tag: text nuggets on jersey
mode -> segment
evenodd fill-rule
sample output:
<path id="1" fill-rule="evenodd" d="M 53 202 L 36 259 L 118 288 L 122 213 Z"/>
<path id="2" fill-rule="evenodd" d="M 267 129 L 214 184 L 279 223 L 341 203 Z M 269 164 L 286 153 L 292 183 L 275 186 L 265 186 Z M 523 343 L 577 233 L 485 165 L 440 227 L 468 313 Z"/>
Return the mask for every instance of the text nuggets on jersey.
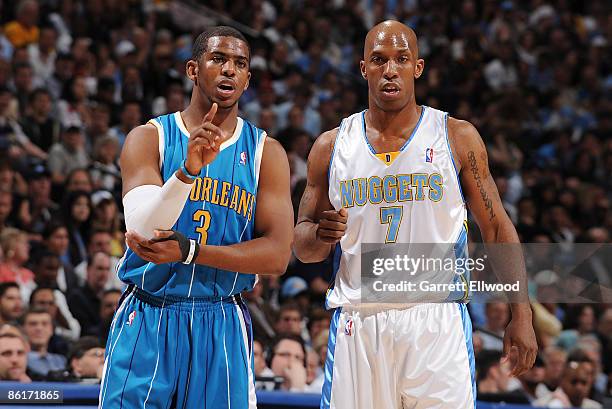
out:
<path id="1" fill-rule="evenodd" d="M 379 204 L 383 202 L 390 203 L 409 201 L 424 201 L 426 196 L 430 201 L 439 202 L 443 196 L 443 178 L 441 174 L 437 173 L 428 174 L 424 173 L 387 175 L 382 178 L 377 176 L 373 176 L 369 178 L 360 178 L 340 181 L 341 203 L 343 207 L 349 208 L 355 205 L 363 207 L 366 203 Z"/>

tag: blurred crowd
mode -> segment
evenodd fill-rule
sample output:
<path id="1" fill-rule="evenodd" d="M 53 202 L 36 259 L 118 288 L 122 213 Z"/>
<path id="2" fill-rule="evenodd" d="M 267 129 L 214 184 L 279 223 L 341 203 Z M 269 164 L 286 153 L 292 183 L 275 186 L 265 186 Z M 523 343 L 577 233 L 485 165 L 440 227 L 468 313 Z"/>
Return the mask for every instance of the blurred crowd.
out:
<path id="1" fill-rule="evenodd" d="M 486 142 L 491 170 L 507 210 L 523 242 L 552 243 L 609 243 L 612 224 L 612 98 L 612 20 L 609 2 L 597 0 L 585 2 L 529 0 L 518 1 L 368 0 L 211 0 L 205 6 L 159 0 L 0 0 L 0 339 L 0 378 L 24 381 L 43 379 L 75 381 L 100 378 L 106 336 L 123 287 L 112 271 L 125 250 L 118 157 L 128 131 L 152 117 L 186 108 L 192 86 L 184 74 L 185 61 L 190 58 L 192 41 L 203 27 L 187 27 L 176 15 L 175 3 L 244 29 L 252 45 L 251 82 L 240 103 L 241 115 L 280 140 L 290 157 L 292 190 L 295 212 L 305 186 L 307 155 L 314 140 L 322 131 L 336 127 L 342 118 L 367 107 L 367 88 L 358 68 L 367 29 L 387 18 L 399 19 L 415 29 L 419 38 L 419 56 L 425 59 L 425 74 L 416 83 L 416 101 L 473 122 Z M 543 406 L 598 408 L 612 393 L 612 306 L 605 304 L 532 303 L 541 352 L 535 368 L 519 378 L 510 378 L 507 364 L 499 363 L 503 331 L 511 315 L 503 302 L 472 307 L 479 396 L 483 399 L 538 403 Z M 323 302 L 331 275 L 331 261 L 307 266 L 294 260 L 283 278 L 262 277 L 253 292 L 246 294 L 254 324 L 254 365 L 258 388 L 320 392 L 331 317 Z M 610 286 L 610 264 L 598 263 L 600 284 Z M 556 278 L 553 272 L 544 271 L 533 284 L 545 286 Z M 473 227 L 471 240 L 478 240 Z"/>

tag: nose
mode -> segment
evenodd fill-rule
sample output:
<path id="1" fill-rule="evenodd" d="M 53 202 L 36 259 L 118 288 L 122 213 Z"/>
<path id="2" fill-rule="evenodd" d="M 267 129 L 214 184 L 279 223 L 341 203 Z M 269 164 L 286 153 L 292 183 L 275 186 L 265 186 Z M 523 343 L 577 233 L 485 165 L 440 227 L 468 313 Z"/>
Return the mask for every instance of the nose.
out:
<path id="1" fill-rule="evenodd" d="M 388 80 L 398 77 L 397 71 L 397 67 L 395 62 L 393 59 L 389 59 L 384 66 L 383 77 Z"/>
<path id="2" fill-rule="evenodd" d="M 235 66 L 234 62 L 230 59 L 228 59 L 225 63 L 222 68 L 222 72 L 224 76 L 233 77 L 235 74 Z"/>

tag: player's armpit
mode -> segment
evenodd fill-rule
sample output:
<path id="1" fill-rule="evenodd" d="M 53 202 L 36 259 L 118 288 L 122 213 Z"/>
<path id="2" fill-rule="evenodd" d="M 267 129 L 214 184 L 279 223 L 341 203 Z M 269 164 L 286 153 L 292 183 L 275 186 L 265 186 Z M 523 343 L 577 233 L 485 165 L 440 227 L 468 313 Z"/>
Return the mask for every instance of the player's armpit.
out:
<path id="1" fill-rule="evenodd" d="M 291 201 L 289 165 L 286 153 L 280 144 L 272 138 L 267 138 L 264 146 L 256 200 L 255 223 L 255 239 L 227 246 L 216 246 L 208 245 L 202 246 L 196 262 L 216 268 L 243 273 L 251 273 L 275 275 L 283 274 L 286 270 L 291 254 L 291 245 L 293 238 L 293 209 Z"/>
<path id="2" fill-rule="evenodd" d="M 159 138 L 156 127 L 151 124 L 145 124 L 135 128 L 127 135 L 120 157 L 120 164 L 123 187 L 123 196 L 133 188 L 144 185 L 153 185 L 162 186 L 163 182 L 159 167 Z"/>
<path id="3" fill-rule="evenodd" d="M 330 160 L 338 130 L 337 128 L 320 135 L 315 142 L 308 157 L 307 169 L 307 182 L 305 190 L 300 202 L 297 223 L 295 230 L 294 252 L 297 258 L 303 262 L 309 263 L 323 261 L 330 253 L 332 245 L 317 239 L 317 233 L 318 223 L 324 211 L 333 209 L 328 197 L 328 175 Z"/>

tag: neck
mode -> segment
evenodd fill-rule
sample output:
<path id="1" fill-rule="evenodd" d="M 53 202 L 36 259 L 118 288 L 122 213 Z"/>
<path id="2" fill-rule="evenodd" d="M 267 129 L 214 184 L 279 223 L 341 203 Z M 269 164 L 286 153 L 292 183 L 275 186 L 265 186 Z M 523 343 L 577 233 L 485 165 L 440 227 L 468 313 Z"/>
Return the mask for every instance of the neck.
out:
<path id="1" fill-rule="evenodd" d="M 35 112 L 34 111 L 33 116 L 34 120 L 38 123 L 43 123 L 47 120 L 47 116 L 45 113 Z"/>
<path id="2" fill-rule="evenodd" d="M 32 350 L 41 354 L 42 355 L 46 355 L 47 351 L 47 346 L 46 344 L 42 344 L 36 345 L 32 344 Z"/>
<path id="3" fill-rule="evenodd" d="M 368 111 L 366 113 L 366 120 L 368 126 L 377 130 L 382 134 L 389 135 L 399 135 L 405 133 L 407 128 L 414 128 L 419 120 L 423 108 L 417 105 L 414 99 L 403 108 L 397 111 L 384 111 L 378 108 L 373 100 L 370 98 Z"/>

